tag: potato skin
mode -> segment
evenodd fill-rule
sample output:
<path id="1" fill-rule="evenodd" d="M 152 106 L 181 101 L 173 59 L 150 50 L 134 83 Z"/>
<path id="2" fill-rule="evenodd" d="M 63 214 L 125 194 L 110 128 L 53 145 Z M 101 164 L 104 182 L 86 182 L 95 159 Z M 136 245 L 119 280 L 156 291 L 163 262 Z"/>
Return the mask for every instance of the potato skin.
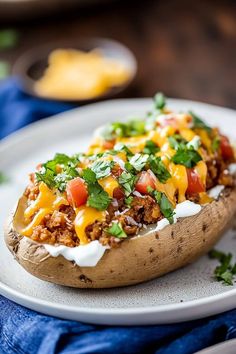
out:
<path id="1" fill-rule="evenodd" d="M 5 233 L 5 242 L 17 261 L 30 273 L 43 280 L 62 285 L 80 288 L 107 288 L 131 285 L 143 282 L 163 275 L 191 263 L 199 257 L 209 251 L 218 240 L 231 221 L 236 210 L 236 188 L 232 189 L 226 189 L 218 201 L 214 201 L 210 204 L 205 205 L 197 215 L 185 218 L 179 219 L 176 224 L 167 226 L 163 230 L 146 234 L 132 238 L 121 243 L 120 247 L 115 249 L 107 250 L 102 258 L 99 262 L 96 267 L 80 267 L 60 256 L 55 258 L 49 255 L 44 246 L 34 242 L 28 238 L 20 235 L 13 227 L 14 213 L 10 218 L 6 226 Z"/>

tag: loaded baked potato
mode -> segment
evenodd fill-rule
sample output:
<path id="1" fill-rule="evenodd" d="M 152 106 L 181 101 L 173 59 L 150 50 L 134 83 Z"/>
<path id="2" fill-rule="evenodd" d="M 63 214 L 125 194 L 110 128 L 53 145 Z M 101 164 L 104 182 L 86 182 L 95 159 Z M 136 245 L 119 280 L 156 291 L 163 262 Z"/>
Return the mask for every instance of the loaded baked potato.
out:
<path id="1" fill-rule="evenodd" d="M 41 279 L 58 284 L 81 288 L 104 288 L 136 284 L 160 276 L 190 263 L 211 249 L 230 222 L 236 209 L 236 192 L 234 176 L 235 168 L 235 152 L 227 137 L 221 134 L 217 128 L 211 128 L 193 113 L 174 113 L 166 108 L 164 97 L 159 93 L 154 100 L 154 108 L 145 119 L 130 121 L 126 123 L 111 123 L 97 130 L 94 139 L 87 152 L 69 156 L 59 153 L 51 160 L 37 166 L 36 171 L 30 174 L 30 182 L 7 223 L 5 233 L 6 244 L 16 259 L 27 271 Z"/>

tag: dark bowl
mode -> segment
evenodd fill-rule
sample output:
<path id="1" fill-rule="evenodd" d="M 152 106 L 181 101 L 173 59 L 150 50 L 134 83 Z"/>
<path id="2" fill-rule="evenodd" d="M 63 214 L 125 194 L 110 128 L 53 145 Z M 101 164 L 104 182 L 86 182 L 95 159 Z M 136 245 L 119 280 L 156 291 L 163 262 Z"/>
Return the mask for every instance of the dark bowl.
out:
<path id="1" fill-rule="evenodd" d="M 95 38 L 83 38 L 83 39 L 64 41 L 59 41 L 49 44 L 47 44 L 33 48 L 20 56 L 13 66 L 12 73 L 13 75 L 21 78 L 23 89 L 28 94 L 42 98 L 57 101 L 62 101 L 84 103 L 88 103 L 96 100 L 114 97 L 116 95 L 124 90 L 129 85 L 136 75 L 137 67 L 137 63 L 135 58 L 131 51 L 126 47 L 118 42 L 109 39 Z M 59 48 L 68 49 L 78 49 L 87 52 L 98 47 L 105 57 L 116 59 L 123 63 L 128 68 L 130 75 L 127 81 L 122 85 L 111 88 L 103 94 L 93 99 L 79 100 L 61 99 L 57 99 L 49 97 L 40 96 L 36 93 L 34 88 L 36 81 L 42 77 L 47 66 L 49 54 L 54 50 Z"/>

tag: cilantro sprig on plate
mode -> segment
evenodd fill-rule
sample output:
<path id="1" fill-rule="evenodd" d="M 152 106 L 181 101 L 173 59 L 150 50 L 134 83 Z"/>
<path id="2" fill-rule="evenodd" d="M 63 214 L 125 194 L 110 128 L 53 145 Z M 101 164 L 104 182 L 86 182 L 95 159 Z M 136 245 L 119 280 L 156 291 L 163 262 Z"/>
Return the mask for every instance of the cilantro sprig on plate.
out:
<path id="1" fill-rule="evenodd" d="M 234 278 L 236 274 L 236 263 L 233 263 L 232 260 L 233 257 L 231 253 L 225 253 L 215 249 L 213 249 L 213 250 L 209 252 L 209 257 L 212 259 L 216 259 L 221 263 L 215 268 L 214 273 L 216 280 L 221 282 L 226 285 L 233 285 Z"/>

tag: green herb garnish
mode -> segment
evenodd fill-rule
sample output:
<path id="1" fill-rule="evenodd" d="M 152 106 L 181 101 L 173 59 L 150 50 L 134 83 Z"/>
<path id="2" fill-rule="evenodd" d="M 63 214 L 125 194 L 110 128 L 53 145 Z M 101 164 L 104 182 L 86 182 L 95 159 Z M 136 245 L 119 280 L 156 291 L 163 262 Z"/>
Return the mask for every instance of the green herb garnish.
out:
<path id="1" fill-rule="evenodd" d="M 113 162 L 115 161 L 107 161 L 99 160 L 97 161 L 96 161 L 92 164 L 91 169 L 96 175 L 96 178 L 99 179 L 103 178 L 107 176 L 111 173 L 111 170 L 115 163 Z"/>
<path id="2" fill-rule="evenodd" d="M 173 217 L 175 213 L 174 214 L 174 209 L 172 205 L 164 193 L 155 190 L 152 193 L 160 207 L 160 209 L 162 213 L 168 220 L 171 225 L 174 221 L 174 219 Z"/>
<path id="3" fill-rule="evenodd" d="M 175 164 L 179 164 L 183 165 L 188 168 L 193 168 L 198 162 L 202 160 L 202 158 L 200 154 L 191 146 L 186 146 L 188 145 L 184 146 L 180 146 L 175 154 L 171 159 Z"/>
<path id="4" fill-rule="evenodd" d="M 227 253 L 227 254 L 218 250 L 213 249 L 213 250 L 209 252 L 208 256 L 212 259 L 217 259 L 220 263 L 220 265 L 219 265 L 215 268 L 214 273 L 216 280 L 221 282 L 226 285 L 233 285 L 234 276 L 236 275 L 236 263 L 232 264 L 232 257 L 233 257 L 231 253 Z"/>
<path id="5" fill-rule="evenodd" d="M 153 141 L 149 140 L 147 140 L 143 151 L 146 154 L 153 154 L 157 153 L 160 149 Z"/>
<path id="6" fill-rule="evenodd" d="M 137 176 L 133 175 L 132 173 L 123 171 L 121 175 L 119 177 L 118 181 L 120 185 L 124 188 L 125 194 L 127 196 L 129 196 L 132 192 L 137 179 Z"/>
<path id="7" fill-rule="evenodd" d="M 170 147 L 176 150 L 180 147 L 183 146 L 185 146 L 187 144 L 187 140 L 185 140 L 182 136 L 178 134 L 175 134 L 169 137 L 168 138 L 169 143 Z"/>
<path id="8" fill-rule="evenodd" d="M 113 222 L 111 227 L 107 229 L 107 232 L 115 237 L 120 239 L 127 238 L 127 235 L 123 229 L 121 224 L 119 223 Z"/>
<path id="9" fill-rule="evenodd" d="M 136 136 L 144 134 L 146 132 L 145 129 L 145 121 L 143 120 L 137 119 L 133 119 L 126 123 L 119 122 L 115 122 L 111 124 L 111 129 L 113 136 L 124 137 Z"/>
<path id="10" fill-rule="evenodd" d="M 88 168 L 87 167 L 84 171 L 83 169 L 82 177 L 85 181 L 87 185 L 89 196 L 87 202 L 88 205 L 95 208 L 99 210 L 106 210 L 110 203 L 111 199 L 108 194 L 97 181 L 96 174 L 92 169 Z"/>
<path id="11" fill-rule="evenodd" d="M 134 197 L 132 196 L 128 196 L 130 197 L 125 198 L 125 204 L 130 207 L 131 207 L 131 205 L 133 201 Z"/>
<path id="12" fill-rule="evenodd" d="M 218 151 L 220 144 L 220 138 L 221 137 L 217 136 L 213 139 L 212 144 L 212 146 L 211 147 L 213 152 L 214 152 Z"/>
<path id="13" fill-rule="evenodd" d="M 205 122 L 194 113 L 191 111 L 188 113 L 192 116 L 193 120 L 193 128 L 198 129 L 198 128 L 206 130 L 209 134 L 212 130 L 209 126 L 205 124 Z"/>
<path id="14" fill-rule="evenodd" d="M 154 104 L 156 109 L 163 110 L 164 106 L 165 108 L 166 103 L 166 99 L 164 95 L 162 94 L 164 93 L 157 93 L 154 97 Z"/>
<path id="15" fill-rule="evenodd" d="M 56 188 L 63 192 L 66 187 L 66 183 L 70 180 L 78 176 L 79 174 L 76 168 L 79 161 L 78 159 L 78 155 L 73 155 L 75 156 L 70 157 L 64 154 L 56 154 L 53 160 L 50 160 L 43 164 L 41 170 L 35 173 L 38 182 L 42 181 L 50 188 Z M 58 173 L 58 166 L 60 167 L 60 171 Z"/>
<path id="16" fill-rule="evenodd" d="M 117 152 L 122 151 L 120 152 L 124 152 L 127 156 L 132 156 L 134 155 L 130 149 L 129 149 L 127 145 L 121 143 L 117 143 L 114 147 L 114 150 Z"/>
<path id="17" fill-rule="evenodd" d="M 129 163 L 133 166 L 136 171 L 141 171 L 145 166 L 149 158 L 149 155 L 147 154 L 143 154 L 137 153 L 129 159 Z"/>
<path id="18" fill-rule="evenodd" d="M 155 155 L 150 155 L 148 161 L 149 164 L 152 171 L 157 177 L 161 183 L 165 183 L 171 176 L 171 175 L 165 166 L 160 157 L 154 156 Z"/>

